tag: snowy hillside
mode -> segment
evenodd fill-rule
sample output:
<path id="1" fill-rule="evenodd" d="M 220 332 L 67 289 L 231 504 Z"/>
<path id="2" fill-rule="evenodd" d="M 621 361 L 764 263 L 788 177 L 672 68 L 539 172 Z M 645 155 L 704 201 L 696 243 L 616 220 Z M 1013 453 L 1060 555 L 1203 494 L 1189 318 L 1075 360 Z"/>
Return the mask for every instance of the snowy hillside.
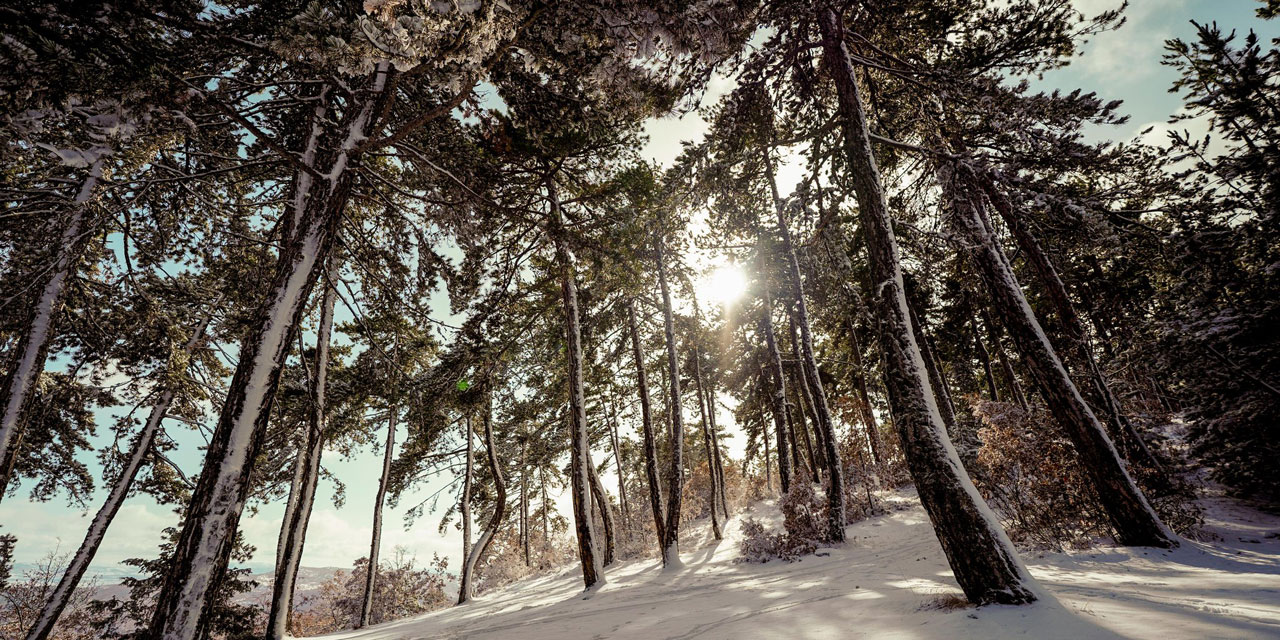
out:
<path id="1" fill-rule="evenodd" d="M 606 587 L 584 599 L 576 565 L 556 575 L 531 579 L 482 596 L 477 602 L 412 619 L 328 637 L 334 640 L 385 640 L 419 638 L 508 638 L 562 640 L 581 638 L 707 639 L 790 638 L 1121 638 L 1163 640 L 1211 638 L 1280 638 L 1280 520 L 1223 497 L 1207 498 L 1207 530 L 1221 539 L 1209 543 L 1187 541 L 1176 551 L 1110 548 L 1068 554 L 1050 553 L 1025 558 L 1047 597 L 1030 607 L 989 606 L 978 609 L 965 606 L 920 505 L 911 495 L 894 499 L 897 511 L 848 527 L 849 543 L 794 563 L 738 564 L 739 514 L 722 542 L 685 540 L 684 569 L 664 574 L 654 559 L 632 562 L 608 570 Z M 750 514 L 777 523 L 778 513 L 772 503 L 761 503 Z"/>

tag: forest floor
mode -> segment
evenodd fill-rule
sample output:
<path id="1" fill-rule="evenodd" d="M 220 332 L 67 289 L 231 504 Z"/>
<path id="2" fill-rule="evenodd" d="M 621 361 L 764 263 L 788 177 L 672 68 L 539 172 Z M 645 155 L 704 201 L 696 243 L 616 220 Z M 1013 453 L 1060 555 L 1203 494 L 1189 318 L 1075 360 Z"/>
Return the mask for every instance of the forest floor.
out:
<path id="1" fill-rule="evenodd" d="M 925 515 L 913 493 L 887 495 L 892 512 L 848 526 L 848 543 L 790 563 L 776 560 L 762 564 L 738 563 L 741 519 L 751 515 L 778 527 L 781 519 L 772 502 L 759 503 L 730 522 L 723 542 L 710 541 L 704 526 L 684 539 L 683 568 L 665 572 L 654 559 L 625 562 L 607 571 L 607 585 L 585 598 L 577 566 L 515 583 L 464 606 L 330 637 L 334 640 L 387 640 L 417 638 L 506 638 L 564 640 L 595 638 L 642 638 L 646 640 L 695 638 L 747 640 L 757 638 L 1119 638 L 1161 640 L 1212 638 L 1280 638 L 1280 519 L 1218 494 L 1205 497 L 1207 542 L 1187 541 L 1177 550 L 1101 547 L 1079 552 L 1024 554 L 1033 576 L 1050 595 L 1034 605 L 971 607 L 964 603 Z"/>

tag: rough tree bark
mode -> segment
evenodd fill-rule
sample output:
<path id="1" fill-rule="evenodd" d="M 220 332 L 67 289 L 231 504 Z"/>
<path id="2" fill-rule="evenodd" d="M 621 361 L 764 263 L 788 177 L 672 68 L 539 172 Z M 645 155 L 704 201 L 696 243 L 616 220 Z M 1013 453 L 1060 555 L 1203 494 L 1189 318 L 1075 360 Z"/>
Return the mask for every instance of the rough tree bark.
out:
<path id="1" fill-rule="evenodd" d="M 914 336 L 904 297 L 899 251 L 870 143 L 870 136 L 852 62 L 844 42 L 844 29 L 834 9 L 827 7 L 819 10 L 824 72 L 835 84 L 844 150 L 868 248 L 872 286 L 886 360 L 886 382 L 896 410 L 894 417 L 912 477 L 956 578 L 967 597 L 974 603 L 1022 604 L 1036 600 L 1033 583 L 1007 537 L 966 474 L 942 424 Z"/>
<path id="2" fill-rule="evenodd" d="M 56 316 L 61 305 L 66 282 L 79 267 L 92 234 L 93 216 L 91 201 L 101 180 L 104 160 L 100 157 L 90 167 L 71 202 L 72 209 L 56 245 L 57 254 L 46 274 L 40 294 L 23 325 L 25 329 L 15 349 L 0 391 L 0 406 L 3 412 L 0 416 L 0 501 L 4 498 L 22 439 L 21 421 L 23 412 L 31 400 L 38 379 L 44 368 Z"/>
<path id="3" fill-rule="evenodd" d="M 938 164 L 938 172 L 945 198 L 951 204 L 948 222 L 965 243 L 982 279 L 989 290 L 1004 327 L 1009 333 L 1048 407 L 1073 443 L 1120 543 L 1126 545 L 1172 547 L 1177 545 L 1176 539 L 1160 520 L 1130 476 L 1105 430 L 1071 379 L 1026 300 L 1009 262 L 996 240 L 989 222 L 984 219 L 979 182 L 974 170 L 962 162 L 946 162 Z"/>
<path id="4" fill-rule="evenodd" d="M 389 63 L 378 63 L 366 86 L 358 91 L 350 112 L 325 140 L 324 162 L 317 161 L 316 173 L 325 177 L 307 201 L 294 236 L 282 247 L 270 292 L 256 311 L 239 353 L 239 359 L 216 427 L 207 449 L 201 475 L 185 513 L 183 528 L 157 598 L 155 612 L 146 635 L 148 639 L 193 640 L 204 635 L 207 610 L 212 596 L 226 571 L 238 523 L 247 498 L 253 463 L 261 447 L 284 361 L 305 307 L 305 303 L 332 247 L 333 238 L 346 205 L 361 156 L 358 145 L 369 136 L 386 99 L 385 89 L 390 71 Z"/>
<path id="5" fill-rule="evenodd" d="M 916 342 L 919 347 L 941 417 L 949 435 L 954 433 L 956 422 L 955 411 L 946 382 L 934 353 L 932 343 L 922 316 L 920 301 L 917 292 L 913 291 L 913 287 L 908 283 L 906 287 L 905 295 Z"/>
<path id="6" fill-rule="evenodd" d="M 589 468 L 590 488 L 593 500 L 599 514 L 604 530 L 605 546 L 602 566 L 608 567 L 612 565 L 616 559 L 617 532 L 612 512 L 609 498 L 605 490 L 594 465 Z"/>
<path id="7" fill-rule="evenodd" d="M 141 431 L 136 435 L 128 457 L 115 481 L 107 498 L 93 519 L 82 543 L 69 562 L 58 584 L 50 595 L 39 616 L 27 634 L 27 640 L 44 640 L 49 637 L 60 616 L 70 601 L 100 546 L 110 525 L 127 497 L 136 477 L 152 447 L 177 391 L 169 384 L 162 389 Z M 203 341 L 210 318 L 207 314 L 195 325 L 183 351 L 184 357 L 180 362 L 185 364 Z M 220 297 L 211 305 L 216 308 L 222 302 Z"/>
<path id="8" fill-rule="evenodd" d="M 637 391 L 640 403 L 645 470 L 659 551 L 663 548 L 665 537 L 665 521 L 662 488 L 659 480 L 656 444 L 652 419 L 652 411 L 647 376 L 645 371 L 641 337 L 639 331 L 634 299 L 628 302 L 628 318 L 633 358 L 637 371 Z"/>
<path id="9" fill-rule="evenodd" d="M 598 536 L 594 521 L 590 488 L 591 461 L 583 382 L 583 362 L 578 295 L 576 284 L 576 258 L 565 242 L 561 207 L 554 176 L 547 176 L 546 187 L 550 205 L 549 230 L 555 246 L 556 259 L 560 278 L 565 327 L 570 416 L 571 464 L 570 472 L 576 534 L 585 588 L 589 590 L 603 585 L 602 558 Z"/>
<path id="10" fill-rule="evenodd" d="M 776 182 L 772 160 L 766 147 L 763 156 L 776 216 L 777 223 L 795 294 L 795 319 L 800 331 L 800 348 L 802 377 L 817 421 L 815 427 L 819 433 L 824 457 L 827 463 L 828 538 L 832 541 L 841 542 L 845 540 L 844 474 L 836 441 L 836 434 L 816 360 L 799 260 L 786 219 L 785 211 Z"/>
<path id="11" fill-rule="evenodd" d="M 667 278 L 665 251 L 662 238 L 655 238 L 655 256 L 662 298 L 665 342 L 668 360 L 670 432 L 670 463 L 667 480 L 667 507 L 662 555 L 664 567 L 675 568 L 682 566 L 679 554 L 679 535 L 683 482 L 683 448 L 684 432 L 682 416 L 680 380 L 671 299 Z"/>
<path id="12" fill-rule="evenodd" d="M 989 200 L 1011 231 L 1019 248 L 1038 277 L 1060 321 L 1068 347 L 1067 352 L 1075 362 L 1077 368 L 1085 371 L 1090 384 L 1082 389 L 1092 407 L 1100 409 L 1113 439 L 1121 444 L 1130 460 L 1161 471 L 1162 466 L 1128 418 L 1098 365 L 1086 332 L 1057 270 L 1026 222 L 1006 196 L 998 189 L 990 174 L 984 173 L 978 176 L 982 187 Z"/>
<path id="13" fill-rule="evenodd" d="M 326 274 L 326 284 L 321 303 L 321 313 L 317 330 L 315 371 L 312 377 L 310 412 L 305 437 L 295 460 L 295 482 L 291 490 L 290 508 L 286 510 L 282 524 L 277 553 L 276 571 L 267 626 L 268 640 L 280 640 L 286 636 L 292 623 L 293 597 L 307 530 L 319 479 L 324 440 L 327 382 L 327 373 L 334 307 L 336 301 L 335 266 L 331 263 Z"/>

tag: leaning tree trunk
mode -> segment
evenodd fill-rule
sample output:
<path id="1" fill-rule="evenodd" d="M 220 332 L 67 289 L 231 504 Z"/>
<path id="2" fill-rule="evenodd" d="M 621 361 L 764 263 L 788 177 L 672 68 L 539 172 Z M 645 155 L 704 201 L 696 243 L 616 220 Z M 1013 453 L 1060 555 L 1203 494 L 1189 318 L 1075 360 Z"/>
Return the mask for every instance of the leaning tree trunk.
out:
<path id="1" fill-rule="evenodd" d="M 996 383 L 990 354 L 983 340 L 981 329 L 975 313 L 971 311 L 970 306 L 966 300 L 966 308 L 969 312 L 969 323 L 974 335 L 975 351 L 982 366 L 985 380 L 991 400 L 997 402 L 1001 400 L 1000 394 Z"/>
<path id="2" fill-rule="evenodd" d="M 360 617 L 356 628 L 362 628 L 370 623 L 379 558 L 382 521 L 382 511 L 388 487 L 393 456 L 398 415 L 399 411 L 394 399 L 388 402 L 388 422 L 381 476 L 375 498 L 372 533 Z M 398 368 L 397 359 L 393 357 L 392 368 Z M 398 338 L 395 350 L 398 356 Z M 393 378 L 397 375 L 393 370 Z"/>
<path id="3" fill-rule="evenodd" d="M 840 542 L 845 540 L 844 474 L 836 441 L 836 435 L 815 355 L 799 260 L 786 219 L 784 207 L 777 187 L 771 158 L 767 148 L 762 151 L 775 211 L 779 232 L 789 268 L 796 300 L 795 317 L 800 330 L 801 345 L 801 373 L 811 401 L 828 471 L 827 499 L 828 505 L 828 540 Z"/>
<path id="4" fill-rule="evenodd" d="M 870 142 L 870 136 L 853 66 L 843 39 L 844 30 L 834 9 L 827 7 L 819 12 L 825 72 L 835 85 L 844 152 L 857 201 L 868 250 L 875 305 L 882 333 L 881 340 L 887 362 L 886 382 L 895 407 L 895 422 L 912 477 L 957 580 L 969 600 L 977 604 L 994 603 L 1019 604 L 1035 601 L 1033 582 L 1020 561 L 1012 545 L 968 477 L 942 423 L 914 337 L 904 295 L 899 253 Z"/>
<path id="5" fill-rule="evenodd" d="M 1009 394 L 1024 411 L 1030 407 L 1001 341 L 1001 335 L 986 306 L 983 306 L 980 312 L 990 340 L 993 346 L 1004 377 Z"/>
<path id="6" fill-rule="evenodd" d="M 951 205 L 949 223 L 965 243 L 993 299 L 1004 326 L 1011 336 L 1048 407 L 1073 443 L 1120 543 L 1126 545 L 1172 547 L 1178 544 L 1172 533 L 1166 528 L 1131 478 L 1105 430 L 1070 378 L 1028 304 L 1007 258 L 993 236 L 992 230 L 984 218 L 977 176 L 965 163 L 939 163 L 938 171 L 944 194 Z"/>
<path id="7" fill-rule="evenodd" d="M 664 324 L 664 334 L 668 359 L 670 432 L 671 452 L 671 462 L 668 471 L 666 527 L 662 556 L 664 567 L 677 568 L 682 565 L 679 555 L 679 536 L 683 483 L 683 445 L 684 433 L 682 417 L 680 381 L 671 300 L 667 278 L 663 241 L 660 236 L 655 242 L 655 254 L 662 297 Z"/>
<path id="8" fill-rule="evenodd" d="M 492 425 L 492 397 L 487 395 L 487 403 L 483 420 L 484 437 L 487 456 L 495 486 L 495 505 L 493 514 L 480 537 L 472 547 L 466 557 L 463 571 L 464 579 L 460 586 L 459 605 L 474 598 L 474 576 L 477 564 L 486 552 L 501 524 L 506 508 L 506 486 L 494 443 Z"/>
<path id="9" fill-rule="evenodd" d="M 590 488 L 593 500 L 598 510 L 604 530 L 605 546 L 602 566 L 608 567 L 612 565 L 616 559 L 617 530 L 611 509 L 609 498 L 605 491 L 595 466 L 591 465 L 589 469 Z"/>
<path id="10" fill-rule="evenodd" d="M 331 263 L 327 271 L 325 292 L 322 299 L 319 325 L 317 330 L 315 375 L 312 380 L 312 394 L 310 412 L 306 436 L 295 461 L 296 480 L 291 491 L 291 508 L 286 511 L 279 542 L 271 605 L 267 625 L 267 637 L 271 640 L 279 640 L 287 636 L 292 620 L 293 597 L 307 530 L 319 479 L 321 458 L 323 453 L 327 386 L 327 373 L 334 306 L 336 301 L 335 267 Z"/>
<path id="11" fill-rule="evenodd" d="M 933 390 L 935 394 L 935 401 L 939 409 L 941 417 L 949 435 L 954 435 L 956 420 L 955 412 L 945 380 L 932 348 L 932 344 L 927 332 L 927 327 L 923 320 L 917 292 L 911 291 L 912 287 L 908 285 L 905 295 L 916 342 L 921 352 L 922 359 Z"/>
<path id="12" fill-rule="evenodd" d="M 634 299 L 628 302 L 628 318 L 633 357 L 637 370 L 637 390 L 640 402 L 645 470 L 658 545 L 661 552 L 665 538 L 665 522 L 662 490 L 659 478 L 655 437 L 652 421 L 652 411 L 642 349 L 642 343 L 639 332 Z"/>
<path id="13" fill-rule="evenodd" d="M 248 495 L 253 463 L 261 448 L 284 361 L 306 306 L 305 302 L 324 265 L 348 199 L 360 157 L 356 144 L 369 136 L 386 97 L 385 87 L 390 70 L 388 63 L 378 63 L 369 86 L 338 131 L 318 175 L 324 176 L 324 191 L 307 199 L 296 233 L 283 245 L 271 291 L 256 312 L 238 355 L 239 359 L 215 430 L 207 449 L 202 472 L 187 508 L 182 530 L 156 600 L 156 608 L 146 636 L 150 639 L 193 640 L 206 634 L 206 615 L 229 562 L 239 519 Z"/>
<path id="14" fill-rule="evenodd" d="M 93 220 L 91 200 L 101 179 L 104 160 L 100 158 L 93 163 L 71 202 L 72 211 L 55 246 L 56 258 L 46 273 L 40 295 L 24 323 L 24 331 L 13 353 L 9 371 L 0 390 L 0 406 L 3 412 L 0 416 L 0 500 L 4 498 L 21 442 L 21 415 L 30 402 L 38 379 L 43 370 L 56 316 L 61 305 L 66 282 L 79 267 L 92 234 Z"/>
<path id="15" fill-rule="evenodd" d="M 1012 232 L 1017 244 L 1037 275 L 1062 325 L 1070 354 L 1074 354 L 1077 366 L 1087 372 L 1090 385 L 1083 389 L 1091 406 L 1101 409 L 1113 438 L 1126 448 L 1129 459 L 1157 470 L 1162 470 L 1162 465 L 1149 448 L 1144 440 L 1124 413 L 1110 386 L 1098 365 L 1081 320 L 1054 265 L 1022 217 L 1015 211 L 1011 202 L 996 186 L 989 175 L 984 174 L 979 176 L 984 193 Z"/>
<path id="16" fill-rule="evenodd" d="M 466 434 L 465 451 L 464 482 L 460 499 L 459 514 L 461 525 L 463 548 L 462 555 L 464 562 L 460 577 L 460 586 L 457 604 L 463 604 L 469 598 L 471 591 L 471 576 L 469 572 L 470 565 L 465 562 L 472 556 L 472 524 L 470 500 L 474 471 L 473 432 L 469 413 L 464 419 L 464 426 Z"/>
<path id="17" fill-rule="evenodd" d="M 718 477 L 716 471 L 714 446 L 712 441 L 711 430 L 705 405 L 705 398 L 701 363 L 700 350 L 695 347 L 693 354 L 695 375 L 694 380 L 698 403 L 704 442 L 707 458 L 710 506 L 713 536 L 717 540 L 723 540 L 720 521 Z"/>
<path id="18" fill-rule="evenodd" d="M 585 587 L 589 590 L 604 585 L 599 539 L 594 522 L 590 486 L 591 461 L 583 382 L 583 361 L 578 296 L 576 284 L 576 259 L 565 243 L 562 215 L 554 177 L 548 177 L 546 184 L 550 205 L 550 234 L 555 245 L 556 262 L 559 269 L 565 326 L 567 367 L 570 412 L 571 486 L 577 540 Z"/>
<path id="19" fill-rule="evenodd" d="M 175 396 L 176 391 L 171 384 L 166 384 L 151 411 L 143 428 L 136 436 L 125 464 L 120 471 L 106 500 L 95 516 L 79 548 L 68 564 L 58 584 L 51 594 L 40 614 L 26 636 L 27 640 L 44 640 L 49 637 L 60 616 L 70 601 L 100 546 L 110 525 L 127 497 L 137 475 L 153 445 Z M 182 363 L 187 363 L 194 352 L 203 341 L 210 317 L 207 315 L 197 323 L 184 347 Z M 223 298 L 219 297 L 212 306 L 217 307 Z"/>

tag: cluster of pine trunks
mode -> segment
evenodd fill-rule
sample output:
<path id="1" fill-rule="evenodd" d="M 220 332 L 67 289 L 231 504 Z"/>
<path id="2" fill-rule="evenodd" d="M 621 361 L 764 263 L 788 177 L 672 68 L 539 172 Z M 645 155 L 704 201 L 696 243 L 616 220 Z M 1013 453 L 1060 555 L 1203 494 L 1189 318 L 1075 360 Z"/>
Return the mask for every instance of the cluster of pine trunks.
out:
<path id="1" fill-rule="evenodd" d="M 324 278 L 309 419 L 301 439 L 279 544 L 267 636 L 285 637 L 324 445 L 325 385 L 339 256 L 331 249 L 362 156 L 358 145 L 378 129 L 392 69 L 385 62 L 371 72 L 337 126 L 323 126 L 323 97 L 306 143 L 304 170 L 295 175 L 292 218 L 287 221 L 274 282 L 250 325 L 170 566 L 162 581 L 149 637 L 192 640 L 203 636 L 212 594 L 225 571 L 283 365 L 314 287 Z M 910 474 L 960 586 L 971 602 L 1018 604 L 1036 600 L 1037 589 L 999 524 L 974 487 L 948 437 L 955 413 L 919 313 L 906 284 L 855 70 L 836 9 L 818 10 L 823 71 L 837 91 L 837 121 L 875 284 L 870 306 L 886 365 L 884 382 Z M 966 245 L 1000 321 L 1037 390 L 1076 448 L 1120 544 L 1165 547 L 1177 544 L 1128 474 L 1117 442 L 1128 457 L 1159 465 L 1122 414 L 1095 361 L 1080 321 L 1053 266 L 992 174 L 954 155 L 936 158 L 934 168 L 948 207 L 947 225 Z M 781 490 L 787 492 L 805 464 L 813 479 L 826 481 L 830 540 L 844 540 L 844 463 L 815 354 L 799 259 L 788 225 L 787 209 L 774 184 L 771 148 L 760 149 L 769 174 L 778 235 L 790 280 L 791 372 L 786 369 L 767 291 L 758 323 L 766 343 L 769 405 L 776 440 L 773 448 Z M 567 347 L 569 450 L 574 529 L 585 588 L 599 588 L 616 553 L 617 524 L 592 460 L 586 407 L 576 259 L 566 239 L 555 174 L 549 172 L 545 187 L 549 210 L 545 230 L 554 243 Z M 668 280 L 666 238 L 656 233 L 650 252 L 658 278 L 666 355 L 668 467 L 660 473 L 654 411 L 644 362 L 636 299 L 627 309 L 640 410 L 644 469 L 658 550 L 665 567 L 678 568 L 685 457 L 680 360 Z M 93 164 L 72 202 L 56 261 L 45 277 L 0 397 L 0 497 L 21 438 L 20 419 L 44 363 L 66 280 L 80 265 L 86 239 L 98 224 L 89 205 L 101 179 L 101 162 Z M 27 640 L 47 639 L 131 487 L 173 399 L 173 390 L 161 389 L 143 428 L 135 438 L 124 467 Z M 485 458 L 496 484 L 496 508 L 478 540 L 471 542 L 470 493 L 474 462 L 472 421 L 467 422 L 463 518 L 466 549 L 459 604 L 474 598 L 474 573 L 505 517 L 506 487 L 495 451 L 489 405 L 480 417 Z M 991 209 L 1005 221 L 1043 286 L 1068 339 L 1064 359 L 1049 341 L 993 232 Z M 717 430 L 715 390 L 702 373 L 702 353 L 695 346 L 691 354 L 709 476 L 712 525 L 717 538 L 729 513 Z M 368 624 L 377 575 L 382 511 L 395 441 L 397 410 L 390 408 L 360 624 Z M 986 342 L 995 343 L 996 323 L 983 307 L 973 328 L 990 393 L 1000 396 Z M 858 361 L 860 412 L 872 465 L 880 464 L 882 447 L 870 406 L 865 370 Z M 1008 396 L 1027 404 L 1003 349 L 996 352 Z M 528 563 L 528 478 L 520 480 L 520 534 Z M 611 428 L 624 524 L 629 520 L 615 424 Z M 204 341 L 207 317 L 189 329 L 188 356 Z M 851 321 L 848 336 L 859 359 L 858 337 Z M 860 313 L 861 302 L 850 294 L 849 313 Z M 1070 370 L 1088 383 L 1077 388 Z"/>

